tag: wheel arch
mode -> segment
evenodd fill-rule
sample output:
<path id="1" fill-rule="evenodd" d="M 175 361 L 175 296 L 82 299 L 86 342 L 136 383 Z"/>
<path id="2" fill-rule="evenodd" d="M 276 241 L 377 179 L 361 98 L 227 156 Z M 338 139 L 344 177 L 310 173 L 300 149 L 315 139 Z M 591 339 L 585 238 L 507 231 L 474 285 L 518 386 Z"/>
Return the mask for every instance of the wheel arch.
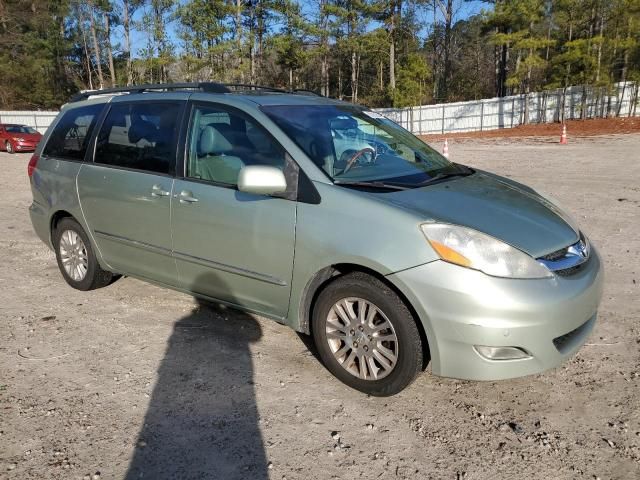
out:
<path id="1" fill-rule="evenodd" d="M 60 221 L 64 218 L 71 218 L 78 221 L 71 213 L 65 210 L 58 210 L 51 216 L 49 224 L 49 229 L 50 239 L 54 238 L 53 237 L 53 233 L 57 227 Z"/>
<path id="2" fill-rule="evenodd" d="M 87 235 L 96 254 L 100 266 L 105 270 L 113 271 L 108 263 L 103 256 L 102 252 L 93 235 L 93 233 L 81 218 L 64 209 L 59 209 L 51 215 L 49 225 L 49 237 L 50 245 L 55 249 L 53 242 L 53 234 L 60 221 L 65 218 L 70 218 L 78 223 L 84 230 Z"/>
<path id="3" fill-rule="evenodd" d="M 430 343 L 421 319 L 416 310 L 403 292 L 386 277 L 375 270 L 365 266 L 352 263 L 338 263 L 324 268 L 314 274 L 305 287 L 299 309 L 299 330 L 304 333 L 310 335 L 312 331 L 312 313 L 318 297 L 323 290 L 336 278 L 351 272 L 361 272 L 369 275 L 379 280 L 389 287 L 399 297 L 409 310 L 417 326 L 422 341 L 423 349 L 423 370 L 428 365 L 430 358 Z"/>

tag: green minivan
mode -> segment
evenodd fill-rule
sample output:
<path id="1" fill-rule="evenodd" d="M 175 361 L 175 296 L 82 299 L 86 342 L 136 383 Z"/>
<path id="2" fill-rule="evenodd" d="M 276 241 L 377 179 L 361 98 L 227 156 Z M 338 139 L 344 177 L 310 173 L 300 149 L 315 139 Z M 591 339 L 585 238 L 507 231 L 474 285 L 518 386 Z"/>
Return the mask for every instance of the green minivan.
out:
<path id="1" fill-rule="evenodd" d="M 383 396 L 401 392 L 429 363 L 433 374 L 464 379 L 496 380 L 536 373 L 558 365 L 579 350 L 593 328 L 603 288 L 603 271 L 599 254 L 569 216 L 529 187 L 487 172 L 452 163 L 400 126 L 369 109 L 303 92 L 292 92 L 263 87 L 209 83 L 139 86 L 81 93 L 65 105 L 28 164 L 33 199 L 29 212 L 36 234 L 55 251 L 62 276 L 73 288 L 88 290 L 106 286 L 120 275 L 131 276 L 273 319 L 311 336 L 326 368 L 345 384 L 368 394 Z"/>

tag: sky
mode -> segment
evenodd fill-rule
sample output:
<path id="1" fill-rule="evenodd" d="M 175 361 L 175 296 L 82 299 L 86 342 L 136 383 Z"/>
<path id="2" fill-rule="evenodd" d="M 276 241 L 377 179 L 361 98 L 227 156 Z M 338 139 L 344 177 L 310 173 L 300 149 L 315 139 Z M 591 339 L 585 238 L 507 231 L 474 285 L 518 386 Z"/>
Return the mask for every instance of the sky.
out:
<path id="1" fill-rule="evenodd" d="M 468 18 L 473 15 L 480 13 L 482 9 L 486 10 L 491 8 L 491 4 L 485 1 L 473 0 L 454 0 L 454 22 Z M 132 32 L 132 53 L 134 57 L 140 57 L 140 51 L 145 47 L 147 39 L 144 33 L 136 30 Z M 311 19 L 317 10 L 317 1 L 300 0 L 302 7 L 302 12 L 307 18 Z M 433 20 L 432 11 L 420 13 L 426 18 L 420 18 L 424 27 L 420 34 L 426 36 L 431 26 Z M 174 45 L 179 46 L 179 41 L 177 29 L 177 24 L 174 20 L 169 26 L 169 37 Z M 121 26 L 113 31 L 114 40 L 119 41 L 122 35 Z M 133 21 L 140 21 L 144 13 L 144 9 L 141 9 L 134 14 Z M 189 0 L 178 0 L 178 4 L 185 4 Z M 277 31 L 280 25 L 276 24 L 272 28 Z M 442 15 L 438 12 L 438 18 L 442 20 Z"/>

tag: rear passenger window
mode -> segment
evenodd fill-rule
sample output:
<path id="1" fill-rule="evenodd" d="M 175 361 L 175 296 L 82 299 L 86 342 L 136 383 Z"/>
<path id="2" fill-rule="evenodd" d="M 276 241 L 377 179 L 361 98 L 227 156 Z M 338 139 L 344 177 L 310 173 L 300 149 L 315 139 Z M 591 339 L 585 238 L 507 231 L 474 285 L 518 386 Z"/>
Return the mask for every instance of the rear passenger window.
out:
<path id="1" fill-rule="evenodd" d="M 98 135 L 94 160 L 97 163 L 141 170 L 165 174 L 173 174 L 175 169 L 176 148 L 179 125 L 179 116 L 181 105 L 177 103 L 145 103 L 114 104 L 107 115 Z"/>
<path id="2" fill-rule="evenodd" d="M 69 110 L 64 114 L 53 130 L 43 151 L 43 156 L 47 156 L 63 158 L 75 160 L 83 160 L 86 152 L 87 146 L 98 117 L 105 104 L 96 104 Z"/>

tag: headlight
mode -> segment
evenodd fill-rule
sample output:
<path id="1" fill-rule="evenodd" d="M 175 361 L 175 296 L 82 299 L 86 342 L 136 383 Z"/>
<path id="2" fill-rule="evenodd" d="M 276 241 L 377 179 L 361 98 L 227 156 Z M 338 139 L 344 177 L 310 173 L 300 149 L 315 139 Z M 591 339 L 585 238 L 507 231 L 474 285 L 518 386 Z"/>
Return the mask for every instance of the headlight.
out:
<path id="1" fill-rule="evenodd" d="M 24 138 L 18 137 L 13 137 L 14 142 L 15 141 L 22 142 L 24 141 Z"/>
<path id="2" fill-rule="evenodd" d="M 442 260 L 468 268 L 479 270 L 489 275 L 500 277 L 528 279 L 549 277 L 553 275 L 549 270 L 527 254 L 495 238 L 472 229 L 460 226 L 445 224 L 422 224 L 421 228 L 427 239 Z"/>

